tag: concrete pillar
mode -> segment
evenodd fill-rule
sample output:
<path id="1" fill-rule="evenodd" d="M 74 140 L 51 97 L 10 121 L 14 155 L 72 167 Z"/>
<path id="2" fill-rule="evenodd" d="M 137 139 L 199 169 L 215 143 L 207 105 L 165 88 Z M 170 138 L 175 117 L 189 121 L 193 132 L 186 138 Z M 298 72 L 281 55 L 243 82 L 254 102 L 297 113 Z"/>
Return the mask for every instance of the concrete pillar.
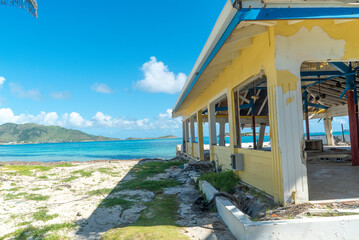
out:
<path id="1" fill-rule="evenodd" d="M 359 159 L 358 138 L 358 121 L 357 121 L 355 105 L 354 98 L 354 94 L 353 90 L 348 90 L 347 93 L 348 112 L 349 116 L 350 134 L 351 145 L 352 165 L 354 166 L 358 166 L 359 164 Z"/>
<path id="2" fill-rule="evenodd" d="M 210 145 L 217 145 L 217 141 L 216 126 L 215 106 L 215 105 L 216 104 L 210 103 L 208 109 L 208 120 L 209 130 L 209 134 L 210 142 L 209 140 Z"/>
<path id="3" fill-rule="evenodd" d="M 189 142 L 189 131 L 188 120 L 185 120 L 185 137 L 186 135 L 185 139 L 186 143 Z"/>
<path id="4" fill-rule="evenodd" d="M 193 115 L 190 119 L 190 127 L 191 139 L 191 143 L 195 143 L 195 120 Z"/>
<path id="5" fill-rule="evenodd" d="M 260 128 L 258 139 L 257 147 L 258 149 L 262 149 L 263 147 L 264 138 L 265 134 L 266 124 L 262 124 L 261 123 Z"/>
<path id="6" fill-rule="evenodd" d="M 197 125 L 198 125 L 197 129 L 198 133 L 197 132 L 198 138 L 198 146 L 199 160 L 202 161 L 204 160 L 204 148 L 203 131 L 203 121 L 202 110 L 201 110 L 197 112 Z"/>
<path id="7" fill-rule="evenodd" d="M 220 126 L 219 141 L 219 146 L 225 146 L 225 119 L 221 119 L 219 122 Z"/>
<path id="8" fill-rule="evenodd" d="M 303 107 L 300 76 L 300 62 L 295 69 L 297 72 L 293 73 L 290 71 L 268 71 L 267 81 L 269 113 L 272 141 L 271 151 L 273 160 L 273 178 L 275 197 L 280 199 L 284 204 L 289 203 L 298 203 L 307 202 L 309 199 L 306 162 L 306 156 L 304 150 L 305 143 L 304 139 L 303 116 Z"/>
<path id="9" fill-rule="evenodd" d="M 327 142 L 328 145 L 335 145 L 333 134 L 332 126 L 332 122 L 331 118 L 325 118 L 324 121 L 325 130 Z"/>
<path id="10" fill-rule="evenodd" d="M 182 146 L 182 152 L 186 152 L 186 134 L 185 121 L 183 121 L 182 124 L 183 135 Z"/>
<path id="11" fill-rule="evenodd" d="M 217 145 L 216 125 L 215 109 L 215 105 L 216 104 L 210 103 L 208 107 L 208 117 L 209 133 L 209 137 L 210 155 L 210 159 L 211 161 L 215 161 L 217 160 L 215 157 L 214 150 L 214 146 Z"/>

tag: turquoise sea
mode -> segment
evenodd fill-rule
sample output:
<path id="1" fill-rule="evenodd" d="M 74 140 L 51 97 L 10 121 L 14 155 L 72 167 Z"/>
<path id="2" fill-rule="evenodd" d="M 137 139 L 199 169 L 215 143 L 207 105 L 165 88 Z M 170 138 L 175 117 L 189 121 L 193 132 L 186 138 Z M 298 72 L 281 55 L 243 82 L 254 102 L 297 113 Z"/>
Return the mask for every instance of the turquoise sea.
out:
<path id="1" fill-rule="evenodd" d="M 175 157 L 176 153 L 176 145 L 182 144 L 182 138 L 176 138 L 174 139 L 162 139 L 118 141 L 100 142 L 63 143 L 40 144 L 18 145 L 0 145 L 0 161 L 40 161 L 45 162 L 68 161 L 80 161 L 103 160 L 111 160 L 118 159 L 122 160 L 127 159 L 152 158 L 158 158 L 169 159 Z M 242 142 L 252 142 L 253 138 L 250 136 L 242 137 Z M 204 143 L 207 145 L 209 141 L 208 137 L 204 137 Z M 269 136 L 265 136 L 264 141 L 270 141 Z M 324 133 L 314 133 L 310 135 L 324 135 Z M 229 138 L 226 138 L 226 142 L 229 143 Z M 334 133 L 334 135 L 338 135 L 341 133 Z"/>

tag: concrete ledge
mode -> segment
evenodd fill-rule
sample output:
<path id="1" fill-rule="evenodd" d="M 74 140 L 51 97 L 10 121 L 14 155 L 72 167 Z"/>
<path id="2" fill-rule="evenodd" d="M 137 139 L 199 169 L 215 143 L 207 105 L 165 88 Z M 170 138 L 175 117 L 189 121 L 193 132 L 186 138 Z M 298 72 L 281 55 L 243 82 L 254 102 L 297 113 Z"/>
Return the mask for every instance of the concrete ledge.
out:
<path id="1" fill-rule="evenodd" d="M 250 240 L 254 239 L 259 240 L 266 240 L 270 239 L 283 240 L 304 240 L 308 239 L 319 240 L 335 240 L 339 239 L 344 240 L 354 240 L 359 239 L 359 215 L 355 215 L 338 217 L 316 217 L 305 219 L 282 220 L 253 222 L 242 212 L 229 201 L 218 197 L 216 199 L 216 206 L 221 217 L 232 233 L 237 239 L 246 240 Z M 200 188 L 206 196 L 207 200 L 211 200 L 218 191 L 206 181 L 200 181 L 199 184 Z"/>

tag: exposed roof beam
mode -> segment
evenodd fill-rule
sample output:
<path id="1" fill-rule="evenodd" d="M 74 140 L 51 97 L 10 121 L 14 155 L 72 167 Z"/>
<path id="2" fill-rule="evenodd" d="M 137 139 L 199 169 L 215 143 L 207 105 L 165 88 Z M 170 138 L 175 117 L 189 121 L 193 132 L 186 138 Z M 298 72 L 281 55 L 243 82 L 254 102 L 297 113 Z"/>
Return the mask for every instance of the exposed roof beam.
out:
<path id="1" fill-rule="evenodd" d="M 343 75 L 343 73 L 339 71 L 302 71 L 301 73 L 301 77 L 305 77 L 322 76 L 328 76 Z"/>
<path id="2" fill-rule="evenodd" d="M 341 62 L 329 62 L 329 64 L 336 68 L 336 69 L 342 73 L 349 73 L 350 71 L 350 69 L 345 63 Z"/>
<path id="3" fill-rule="evenodd" d="M 255 24 L 255 25 L 270 26 L 274 26 L 276 25 L 276 21 L 247 21 L 247 23 Z"/>
<path id="4" fill-rule="evenodd" d="M 234 30 L 231 36 L 227 41 L 225 45 L 226 45 L 239 41 L 246 39 L 251 38 L 258 35 L 263 33 L 267 31 L 267 27 L 266 26 L 258 25 L 254 25 L 252 26 L 246 27 Z"/>

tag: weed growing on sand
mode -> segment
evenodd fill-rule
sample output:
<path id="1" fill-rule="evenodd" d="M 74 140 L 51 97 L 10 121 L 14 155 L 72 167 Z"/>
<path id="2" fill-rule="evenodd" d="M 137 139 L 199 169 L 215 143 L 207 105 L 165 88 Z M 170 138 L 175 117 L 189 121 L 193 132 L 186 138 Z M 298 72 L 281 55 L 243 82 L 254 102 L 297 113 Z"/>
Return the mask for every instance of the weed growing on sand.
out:
<path id="1" fill-rule="evenodd" d="M 214 187 L 220 191 L 228 192 L 233 194 L 235 192 L 235 188 L 239 182 L 240 178 L 232 171 L 224 171 L 226 172 L 218 173 L 208 173 L 201 176 L 199 180 L 204 180 L 208 182 Z"/>
<path id="2" fill-rule="evenodd" d="M 44 208 L 39 211 L 34 213 L 33 216 L 34 220 L 41 221 L 45 222 L 53 219 L 58 217 L 60 215 L 58 214 L 54 214 L 50 215 L 46 213 L 48 213 L 48 210 Z"/>
<path id="3" fill-rule="evenodd" d="M 72 174 L 76 175 L 79 174 L 83 177 L 89 177 L 95 172 L 93 171 L 78 170 L 77 171 L 73 171 Z"/>
<path id="4" fill-rule="evenodd" d="M 113 192 L 118 192 L 122 190 L 146 190 L 154 192 L 163 190 L 165 188 L 174 187 L 180 184 L 180 182 L 176 180 L 171 179 L 157 180 L 139 180 L 135 179 L 120 184 L 120 186 L 114 189 Z"/>
<path id="5" fill-rule="evenodd" d="M 135 176 L 140 179 L 144 179 L 148 177 L 152 177 L 156 175 L 161 173 L 165 173 L 166 169 L 167 169 L 173 166 L 179 166 L 183 164 L 182 162 L 177 161 L 175 162 L 150 162 L 142 164 L 139 165 L 133 168 L 134 174 L 133 172 L 134 176 Z"/>
<path id="6" fill-rule="evenodd" d="M 25 195 L 25 197 L 24 195 L 25 199 L 29 200 L 38 201 L 45 201 L 49 199 L 51 197 L 49 196 L 45 196 L 45 195 L 30 193 L 32 194 Z"/>
<path id="7" fill-rule="evenodd" d="M 37 188 L 32 188 L 31 191 L 36 191 L 43 190 L 45 188 L 35 187 Z"/>
<path id="8" fill-rule="evenodd" d="M 37 178 L 42 179 L 48 179 L 48 177 L 46 176 L 40 176 Z"/>
<path id="9" fill-rule="evenodd" d="M 66 163 L 65 164 L 61 164 L 50 166 L 39 166 L 33 165 L 35 166 L 29 165 L 6 165 L 1 169 L 3 170 L 5 174 L 15 176 L 17 175 L 22 176 L 32 176 L 34 172 L 34 171 L 41 172 L 49 171 L 50 170 L 59 167 L 71 167 L 74 165 Z M 11 172 L 6 172 L 9 171 Z"/>
<path id="10" fill-rule="evenodd" d="M 101 189 L 93 190 L 86 193 L 89 195 L 105 195 L 111 193 L 111 191 L 114 189 L 110 188 L 105 188 Z"/>
<path id="11" fill-rule="evenodd" d="M 66 178 L 62 181 L 65 182 L 70 182 L 74 180 L 79 178 L 79 176 L 73 176 Z"/>
<path id="12" fill-rule="evenodd" d="M 181 232 L 181 228 L 177 226 L 176 222 L 177 218 L 178 201 L 175 195 L 166 195 L 162 194 L 155 197 L 154 201 L 146 203 L 147 207 L 141 214 L 136 223 L 131 226 L 122 228 L 116 228 L 109 231 L 103 236 L 103 240 L 118 239 L 134 239 L 138 240 L 157 239 L 161 239 L 168 240 L 172 239 L 185 240 L 190 239 Z"/>
<path id="13" fill-rule="evenodd" d="M 127 200 L 122 198 L 118 198 L 119 197 L 115 198 L 107 198 L 102 201 L 100 205 L 100 206 L 105 207 L 107 208 L 116 206 L 120 205 L 122 208 L 127 209 L 133 205 L 133 202 Z"/>
<path id="14" fill-rule="evenodd" d="M 6 189 L 3 191 L 14 191 L 14 192 L 18 191 L 24 187 L 16 187 L 14 188 Z"/>
<path id="15" fill-rule="evenodd" d="M 19 192 L 21 193 L 14 194 L 10 193 L 8 194 L 4 194 L 3 196 L 5 201 L 17 199 L 19 199 L 28 194 L 25 192 Z"/>
<path id="16" fill-rule="evenodd" d="M 31 226 L 31 225 L 25 228 L 19 229 L 11 233 L 4 236 L 0 237 L 0 240 L 8 239 L 8 238 L 21 240 L 26 239 L 46 239 L 46 235 L 50 232 L 53 232 L 66 229 L 72 229 L 78 226 L 72 223 L 62 223 L 60 224 L 54 224 L 38 228 Z"/>
<path id="17" fill-rule="evenodd" d="M 16 186 L 16 183 L 11 183 L 10 186 Z"/>

